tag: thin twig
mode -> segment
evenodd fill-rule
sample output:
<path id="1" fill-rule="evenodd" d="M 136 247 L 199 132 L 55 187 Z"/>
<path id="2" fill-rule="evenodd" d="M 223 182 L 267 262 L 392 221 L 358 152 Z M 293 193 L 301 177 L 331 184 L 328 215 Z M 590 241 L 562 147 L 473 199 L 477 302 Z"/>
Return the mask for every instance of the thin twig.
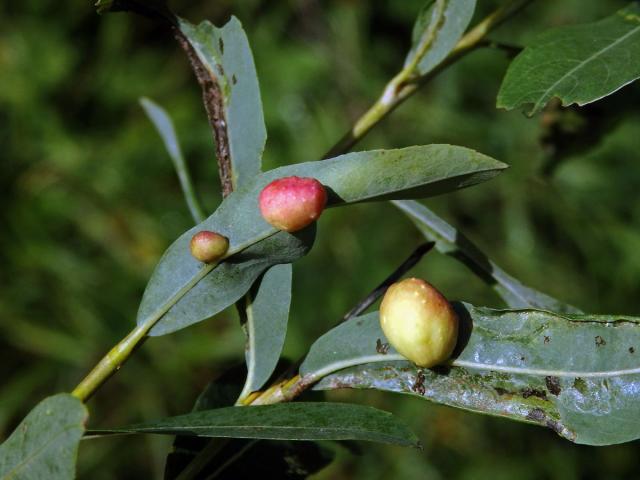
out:
<path id="1" fill-rule="evenodd" d="M 385 293 L 388 288 L 419 262 L 421 258 L 435 246 L 435 242 L 427 242 L 417 247 L 405 261 L 369 294 L 348 312 L 342 319 L 340 324 L 354 317 L 359 315 L 369 308 L 373 303 Z"/>
<path id="2" fill-rule="evenodd" d="M 524 47 L 507 43 L 496 41 L 489 39 L 485 39 L 478 43 L 478 46 L 499 50 L 503 51 L 510 58 L 514 57 L 520 53 L 524 48 Z"/>
<path id="3" fill-rule="evenodd" d="M 331 158 L 346 153 L 361 140 L 373 127 L 377 125 L 408 98 L 417 92 L 419 88 L 427 83 L 450 65 L 456 62 L 469 53 L 482 46 L 487 34 L 520 11 L 534 0 L 515 0 L 502 6 L 486 17 L 463 36 L 450 53 L 437 67 L 425 74 L 416 77 L 414 72 L 406 70 L 412 65 L 405 67 L 388 82 L 379 98 L 371 106 L 354 124 L 352 128 L 324 155 L 323 159 Z"/>

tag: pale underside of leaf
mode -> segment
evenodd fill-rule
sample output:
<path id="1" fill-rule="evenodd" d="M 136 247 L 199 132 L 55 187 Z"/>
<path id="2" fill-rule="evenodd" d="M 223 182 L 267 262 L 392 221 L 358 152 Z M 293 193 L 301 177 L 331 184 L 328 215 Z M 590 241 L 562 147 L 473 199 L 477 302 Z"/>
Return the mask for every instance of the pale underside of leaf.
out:
<path id="1" fill-rule="evenodd" d="M 455 46 L 469 24 L 474 13 L 476 0 L 445 0 L 442 10 L 435 6 L 433 0 L 427 2 L 419 14 L 413 31 L 412 46 L 405 62 L 405 67 L 416 61 L 418 73 L 423 76 L 443 61 Z"/>
<path id="2" fill-rule="evenodd" d="M 240 22 L 236 17 L 232 17 L 227 24 L 219 29 L 206 20 L 196 26 L 179 18 L 180 29 L 193 47 L 199 59 L 207 70 L 212 81 L 218 84 L 222 103 L 222 115 L 215 128 L 225 130 L 216 134 L 218 142 L 226 140 L 225 154 L 228 154 L 231 164 L 232 183 L 234 190 L 249 182 L 260 173 L 260 166 L 267 135 L 264 120 L 257 75 L 253 58 L 248 40 Z"/>
<path id="3" fill-rule="evenodd" d="M 322 389 L 345 388 L 372 388 L 421 396 L 432 401 L 478 412 L 546 426 L 573 442 L 597 445 L 620 443 L 640 438 L 640 422 L 633 421 L 640 413 L 640 357 L 640 319 L 632 317 L 559 314 L 536 310 L 494 310 L 456 303 L 462 329 L 454 357 L 444 368 L 429 370 L 419 369 L 405 360 L 392 348 L 379 350 L 386 341 L 375 313 L 353 319 L 323 336 L 314 344 L 301 368 L 301 374 L 311 381 L 322 378 L 315 388 Z"/>
<path id="4" fill-rule="evenodd" d="M 275 266 L 269 269 L 259 281 L 256 290 L 247 295 L 246 317 L 247 345 L 245 354 L 248 372 L 246 382 L 240 397 L 244 397 L 252 392 L 260 389 L 270 377 L 277 365 L 284 345 L 291 298 L 292 276 L 292 268 L 290 264 Z"/>
<path id="5" fill-rule="evenodd" d="M 197 196 L 193 186 L 187 166 L 182 153 L 174 127 L 171 119 L 167 112 L 156 103 L 147 98 L 141 98 L 140 103 L 145 112 L 156 128 L 173 163 L 177 174 L 190 212 L 194 221 L 201 222 L 206 218 L 197 200 Z"/>
<path id="6" fill-rule="evenodd" d="M 524 308 L 529 307 L 564 313 L 581 313 L 579 309 L 564 303 L 548 295 L 526 286 L 508 274 L 485 255 L 482 251 L 460 232 L 422 204 L 415 201 L 392 201 L 392 203 L 411 219 L 428 240 L 436 242 L 436 249 L 440 252 L 456 259 L 464 264 L 484 281 L 495 289 L 510 308 Z"/>

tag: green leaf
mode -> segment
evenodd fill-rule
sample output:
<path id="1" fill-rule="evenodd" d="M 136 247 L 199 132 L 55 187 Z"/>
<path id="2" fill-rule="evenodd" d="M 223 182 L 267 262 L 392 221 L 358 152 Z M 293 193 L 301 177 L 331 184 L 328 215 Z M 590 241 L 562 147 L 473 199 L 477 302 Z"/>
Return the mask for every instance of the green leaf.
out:
<path id="1" fill-rule="evenodd" d="M 243 396 L 261 388 L 273 372 L 277 363 L 284 344 L 291 298 L 292 272 L 290 264 L 272 266 L 254 286 L 256 293 L 249 292 L 246 299 L 238 302 L 244 304 L 240 307 L 245 314 L 245 327 L 248 339 L 246 353 L 248 374 Z M 203 221 L 204 216 L 196 197 L 187 167 L 182 154 L 172 122 L 166 111 L 149 99 L 144 98 L 139 101 L 154 124 L 163 141 L 168 152 L 173 161 L 192 215 L 196 223 Z"/>
<path id="2" fill-rule="evenodd" d="M 388 344 L 380 326 L 378 312 L 374 312 L 361 316 L 355 317 L 335 327 L 315 341 L 299 369 L 300 375 L 312 381 L 318 380 L 331 373 L 352 366 L 390 360 L 401 360 L 405 359 Z"/>
<path id="3" fill-rule="evenodd" d="M 426 207 L 415 201 L 396 201 L 391 202 L 409 217 L 428 240 L 436 242 L 436 247 L 439 252 L 451 256 L 464 264 L 484 281 L 493 287 L 510 308 L 523 308 L 530 307 L 564 313 L 581 313 L 579 309 L 564 303 L 550 296 L 526 286 L 508 274 L 493 262 L 474 244 L 459 231 L 447 223 Z"/>
<path id="4" fill-rule="evenodd" d="M 621 443 L 640 438 L 640 423 L 633 420 L 640 415 L 638 396 L 640 385 L 640 319 L 613 315 L 574 315 L 535 310 L 495 310 L 463 304 L 454 304 L 463 323 L 453 360 L 444 367 L 431 370 L 419 369 L 390 349 L 384 355 L 376 350 L 377 338 L 384 345 L 385 341 L 376 313 L 355 318 L 324 335 L 313 346 L 300 371 L 311 379 L 318 378 L 339 367 L 352 366 L 326 376 L 316 385 L 316 389 L 353 388 L 371 388 L 419 396 L 432 401 L 476 412 L 544 426 L 577 443 L 599 445 Z"/>
<path id="5" fill-rule="evenodd" d="M 419 73 L 423 76 L 443 61 L 453 49 L 469 24 L 474 13 L 476 0 L 446 0 L 442 2 L 443 7 L 441 10 L 434 0 L 430 0 L 425 3 L 418 16 L 412 33 L 412 47 L 405 61 L 405 67 L 415 62 Z"/>
<path id="6" fill-rule="evenodd" d="M 407 446 L 418 446 L 418 440 L 405 424 L 391 414 L 371 407 L 351 404 L 320 402 L 300 402 L 248 407 L 230 407 L 192 413 L 101 432 L 114 432 L 149 433 L 196 436 L 284 440 L 360 440 Z"/>
<path id="7" fill-rule="evenodd" d="M 239 20 L 233 16 L 223 28 L 218 28 L 205 20 L 196 26 L 179 18 L 179 27 L 195 51 L 211 79 L 219 88 L 224 123 L 215 127 L 225 129 L 232 169 L 232 182 L 234 190 L 260 173 L 260 166 L 267 135 L 265 127 L 258 80 L 254 62 L 248 40 Z"/>
<path id="8" fill-rule="evenodd" d="M 151 336 L 167 334 L 208 318 L 235 302 L 244 295 L 262 272 L 273 265 L 292 262 L 306 254 L 313 243 L 314 228 L 293 234 L 278 232 L 263 220 L 258 207 L 259 192 L 274 179 L 288 176 L 315 177 L 329 190 L 329 207 L 371 200 L 424 197 L 446 193 L 490 179 L 504 169 L 506 165 L 469 149 L 447 145 L 429 145 L 393 150 L 382 150 L 352 153 L 325 161 L 296 164 L 269 171 L 256 177 L 253 181 L 230 194 L 210 217 L 178 238 L 163 255 L 147 286 L 138 313 L 138 325 L 155 325 L 150 332 Z M 219 265 L 203 265 L 191 256 L 189 246 L 190 238 L 200 230 L 209 230 L 221 233 L 230 239 L 230 254 L 235 254 Z"/>
<path id="9" fill-rule="evenodd" d="M 255 294 L 251 291 L 247 297 L 245 328 L 248 342 L 245 354 L 248 372 L 246 381 L 240 397 L 242 398 L 261 388 L 274 372 L 284 345 L 291 301 L 292 275 L 292 268 L 290 264 L 273 266 L 266 272 L 255 287 Z"/>
<path id="10" fill-rule="evenodd" d="M 35 479 L 66 480 L 75 478 L 75 466 L 79 442 L 84 432 L 84 424 L 88 417 L 88 412 L 80 400 L 68 394 L 59 394 L 45 399 L 34 408 L 0 447 L 0 479 L 31 480 Z"/>
<path id="11" fill-rule="evenodd" d="M 147 98 L 141 98 L 140 103 L 147 115 L 154 125 L 162 140 L 169 155 L 173 162 L 189 209 L 192 216 L 196 222 L 200 222 L 204 220 L 205 216 L 196 195 L 189 172 L 180 147 L 171 118 L 164 109 L 154 102 Z"/>
<path id="12" fill-rule="evenodd" d="M 180 435 L 176 437 L 172 448 L 167 458 L 164 479 L 185 478 L 207 478 L 234 456 L 237 460 L 225 468 L 223 478 L 249 478 L 255 471 L 255 465 L 259 463 L 262 476 L 266 478 L 286 479 L 291 478 L 299 479 L 315 473 L 329 464 L 335 456 L 332 451 L 315 442 L 273 440 L 231 440 L 220 447 L 221 443 L 216 439 Z M 236 401 L 242 387 L 242 378 L 244 374 L 244 366 L 237 366 L 227 371 L 208 385 L 198 398 L 193 410 L 197 411 L 230 406 Z"/>
<path id="13" fill-rule="evenodd" d="M 498 94 L 497 107 L 511 109 L 521 106 L 530 106 L 528 113 L 532 115 L 542 109 L 553 96 L 560 98 L 564 107 L 573 104 L 584 105 L 601 99 L 640 77 L 640 27 L 640 6 L 635 2 L 611 16 L 594 23 L 556 28 L 543 33 L 533 40 L 530 46 L 517 56 L 510 66 Z"/>

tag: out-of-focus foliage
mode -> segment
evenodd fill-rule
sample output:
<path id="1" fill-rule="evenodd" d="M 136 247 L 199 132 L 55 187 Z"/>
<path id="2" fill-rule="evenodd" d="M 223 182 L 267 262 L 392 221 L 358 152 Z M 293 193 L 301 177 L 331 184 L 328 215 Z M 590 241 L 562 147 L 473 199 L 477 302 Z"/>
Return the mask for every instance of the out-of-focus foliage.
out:
<path id="1" fill-rule="evenodd" d="M 156 133 L 136 101 L 142 95 L 158 100 L 171 113 L 197 188 L 209 212 L 220 202 L 212 140 L 197 85 L 177 44 L 154 23 L 125 14 L 96 16 L 90 2 L 27 0 L 0 4 L 0 249 L 0 440 L 42 397 L 72 388 L 93 363 L 132 327 L 142 290 L 162 251 L 192 223 L 171 164 Z M 491 258 L 524 283 L 590 312 L 639 314 L 640 202 L 636 201 L 640 172 L 637 144 L 640 116 L 631 109 L 640 87 L 633 84 L 601 102 L 603 112 L 615 102 L 618 121 L 597 132 L 603 138 L 590 151 L 568 143 L 558 132 L 574 133 L 593 119 L 575 108 L 569 116 L 546 112 L 529 120 L 520 113 L 495 110 L 495 97 L 509 61 L 502 52 L 488 49 L 474 53 L 438 77 L 376 128 L 357 149 L 396 148 L 414 144 L 449 143 L 468 146 L 512 165 L 507 173 L 487 184 L 425 202 L 476 242 Z M 319 1 L 271 2 L 264 0 L 193 2 L 175 0 L 170 6 L 192 22 L 205 18 L 220 26 L 232 13 L 240 18 L 251 42 L 260 81 L 267 128 L 266 168 L 319 158 L 378 94 L 388 79 L 401 67 L 410 44 L 412 25 L 423 1 Z M 574 446 L 543 429 L 430 405 L 422 400 L 370 392 L 342 391 L 329 394 L 333 401 L 357 401 L 393 411 L 412 425 L 424 442 L 424 451 L 367 445 L 360 457 L 339 448 L 339 460 L 315 478 L 605 478 L 638 477 L 637 443 L 604 448 Z M 329 210 L 323 217 L 312 254 L 295 264 L 292 311 L 285 355 L 296 357 L 407 256 L 423 238 L 403 215 L 384 203 Z M 243 336 L 234 311 L 230 308 L 215 318 L 169 337 L 151 339 L 93 399 L 91 425 L 120 425 L 187 412 L 206 383 L 229 364 L 243 361 Z M 169 439 L 150 437 L 82 441 L 78 477 L 96 479 L 161 477 Z M 491 37 L 512 44 L 522 44 L 550 26 L 596 21 L 625 6 L 625 1 L 568 0 L 564 2 L 538 2 Z M 453 259 L 431 252 L 412 273 L 434 282 L 448 297 L 491 306 L 502 305 L 494 293 Z M 479 2 L 475 21 L 501 2 Z"/>

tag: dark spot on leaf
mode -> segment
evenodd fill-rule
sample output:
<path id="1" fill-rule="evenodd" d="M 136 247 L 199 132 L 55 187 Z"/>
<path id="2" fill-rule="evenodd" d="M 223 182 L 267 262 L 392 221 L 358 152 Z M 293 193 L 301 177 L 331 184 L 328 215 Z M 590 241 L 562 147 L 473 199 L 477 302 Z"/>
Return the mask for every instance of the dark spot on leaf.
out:
<path id="1" fill-rule="evenodd" d="M 546 392 L 542 390 L 533 389 L 529 388 L 527 388 L 521 391 L 522 395 L 524 399 L 534 396 L 542 399 L 546 399 Z"/>
<path id="2" fill-rule="evenodd" d="M 498 387 L 494 387 L 494 389 L 498 395 L 504 395 L 509 394 L 509 391 L 503 388 Z"/>
<path id="3" fill-rule="evenodd" d="M 635 353 L 635 351 L 634 347 L 629 347 L 628 352 L 629 350 L 630 355 L 631 354 Z"/>
<path id="4" fill-rule="evenodd" d="M 363 320 L 358 320 L 356 323 L 357 326 L 362 326 L 363 322 Z"/>
<path id="5" fill-rule="evenodd" d="M 237 83 L 237 79 L 234 73 L 232 76 L 232 84 L 236 85 L 235 84 Z"/>
<path id="6" fill-rule="evenodd" d="M 353 387 L 353 385 L 347 381 L 339 380 L 332 380 L 328 383 L 331 387 L 331 389 L 349 389 Z"/>
<path id="7" fill-rule="evenodd" d="M 219 48 L 222 55 L 224 55 L 224 43 L 222 38 L 219 38 Z"/>
<path id="8" fill-rule="evenodd" d="M 470 313 L 462 303 L 458 302 L 453 302 L 452 305 L 459 319 L 458 336 L 455 348 L 452 357 L 455 358 L 460 355 L 467 345 L 470 339 L 473 328 L 473 321 Z"/>
<path id="9" fill-rule="evenodd" d="M 550 419 L 545 422 L 546 426 L 554 431 L 558 434 L 562 435 L 564 433 L 564 429 L 561 423 L 557 421 L 551 420 Z"/>
<path id="10" fill-rule="evenodd" d="M 431 368 L 429 369 L 433 372 L 440 375 L 448 375 L 451 371 L 451 367 L 447 365 L 438 365 Z"/>
<path id="11" fill-rule="evenodd" d="M 545 335 L 544 338 L 544 344 L 548 344 L 550 341 L 550 337 Z"/>
<path id="12" fill-rule="evenodd" d="M 424 395 L 426 391 L 424 384 L 425 378 L 424 374 L 422 370 L 418 370 L 418 372 L 414 383 L 412 387 L 411 386 L 412 391 L 419 394 L 420 395 Z"/>
<path id="13" fill-rule="evenodd" d="M 550 376 L 546 376 L 545 379 L 545 383 L 550 393 L 555 396 L 558 396 L 561 392 L 560 382 L 558 377 Z"/>
<path id="14" fill-rule="evenodd" d="M 521 356 L 520 359 L 521 361 L 525 361 L 525 357 L 523 356 Z"/>
<path id="15" fill-rule="evenodd" d="M 528 412 L 526 418 L 529 420 L 540 422 L 544 420 L 546 417 L 545 412 L 540 408 L 535 408 Z"/>
<path id="16" fill-rule="evenodd" d="M 578 377 L 573 381 L 573 386 L 576 390 L 582 394 L 586 394 L 587 392 L 587 387 L 586 383 L 583 378 Z"/>
<path id="17" fill-rule="evenodd" d="M 217 70 L 219 75 L 222 76 L 224 76 L 224 70 L 221 64 L 217 63 L 219 64 L 216 64 L 216 70 Z"/>
<path id="18" fill-rule="evenodd" d="M 595 337 L 595 341 L 596 347 L 598 347 L 606 345 L 606 340 L 605 342 L 604 338 L 599 335 Z"/>
<path id="19" fill-rule="evenodd" d="M 376 352 L 380 354 L 387 354 L 390 347 L 389 343 L 384 343 L 378 338 L 376 342 Z"/>
<path id="20" fill-rule="evenodd" d="M 573 440 L 575 439 L 575 434 L 567 429 L 558 421 L 552 418 L 550 418 L 546 412 L 540 408 L 535 408 L 528 413 L 526 418 L 531 421 L 533 421 L 553 430 L 555 432 L 560 435 Z"/>

